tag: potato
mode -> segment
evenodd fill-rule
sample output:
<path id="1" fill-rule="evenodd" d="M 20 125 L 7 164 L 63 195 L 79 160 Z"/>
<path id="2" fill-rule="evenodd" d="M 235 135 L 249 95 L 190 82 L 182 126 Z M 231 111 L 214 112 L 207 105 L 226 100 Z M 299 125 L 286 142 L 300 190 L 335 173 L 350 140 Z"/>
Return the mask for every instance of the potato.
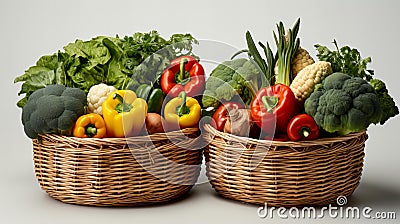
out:
<path id="1" fill-rule="evenodd" d="M 163 126 L 164 120 L 159 114 L 155 113 L 148 113 L 146 117 L 146 121 L 145 121 L 148 134 L 160 133 L 164 132 L 164 130 Z"/>

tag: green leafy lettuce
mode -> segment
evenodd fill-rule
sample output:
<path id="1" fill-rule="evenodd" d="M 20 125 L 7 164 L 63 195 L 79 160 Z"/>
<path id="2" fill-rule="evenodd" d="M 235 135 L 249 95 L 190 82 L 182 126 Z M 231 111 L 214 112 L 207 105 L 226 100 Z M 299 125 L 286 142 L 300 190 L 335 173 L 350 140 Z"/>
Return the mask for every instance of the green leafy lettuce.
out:
<path id="1" fill-rule="evenodd" d="M 21 89 L 18 95 L 27 94 L 17 102 L 17 106 L 22 107 L 26 104 L 28 98 L 33 92 L 37 90 L 45 87 L 52 84 L 60 84 L 68 86 L 72 86 L 73 85 L 72 81 L 66 75 L 63 69 L 63 64 L 69 56 L 65 53 L 58 52 L 52 55 L 43 56 L 37 61 L 35 65 L 31 67 L 22 75 L 16 78 L 13 82 L 23 82 Z"/>
<path id="2" fill-rule="evenodd" d="M 17 102 L 17 106 L 23 107 L 32 93 L 37 90 L 52 84 L 61 84 L 67 87 L 76 87 L 81 89 L 86 92 L 94 85 L 101 83 L 115 86 L 118 90 L 127 88 L 135 90 L 137 86 L 144 83 L 149 84 L 157 84 L 159 77 L 164 69 L 168 66 L 171 59 L 178 57 L 184 54 L 192 54 L 192 44 L 198 44 L 197 40 L 189 34 L 174 34 L 167 40 L 160 36 L 157 31 L 152 31 L 148 33 L 142 33 L 138 32 L 130 36 L 126 36 L 123 38 L 115 37 L 99 36 L 86 41 L 78 40 L 63 47 L 64 52 L 60 51 L 54 54 L 42 56 L 39 60 L 22 75 L 17 77 L 14 82 L 22 82 L 21 90 L 18 95 L 25 94 L 23 98 Z"/>

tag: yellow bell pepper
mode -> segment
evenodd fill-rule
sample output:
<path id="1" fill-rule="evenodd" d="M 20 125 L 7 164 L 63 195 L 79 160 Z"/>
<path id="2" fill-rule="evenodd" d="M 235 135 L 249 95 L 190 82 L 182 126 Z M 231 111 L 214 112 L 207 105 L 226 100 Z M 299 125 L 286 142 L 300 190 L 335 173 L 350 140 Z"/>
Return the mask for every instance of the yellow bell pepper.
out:
<path id="1" fill-rule="evenodd" d="M 107 137 L 126 137 L 138 135 L 142 129 L 144 125 L 148 107 L 146 101 L 136 96 L 135 92 L 128 90 L 119 90 L 113 92 L 109 94 L 107 98 L 102 105 L 102 111 L 106 126 L 107 130 Z"/>
<path id="2" fill-rule="evenodd" d="M 106 136 L 106 128 L 105 123 L 103 119 L 99 114 L 91 113 L 89 114 L 83 115 L 79 117 L 75 123 L 73 130 L 73 135 L 74 137 L 87 138 L 101 138 Z"/>
<path id="3" fill-rule="evenodd" d="M 191 97 L 186 97 L 186 92 L 181 92 L 178 97 L 172 99 L 165 105 L 164 114 L 165 121 L 170 124 L 175 125 L 179 124 L 180 128 L 186 128 L 196 126 L 200 120 L 201 114 L 201 107 L 197 100 Z"/>

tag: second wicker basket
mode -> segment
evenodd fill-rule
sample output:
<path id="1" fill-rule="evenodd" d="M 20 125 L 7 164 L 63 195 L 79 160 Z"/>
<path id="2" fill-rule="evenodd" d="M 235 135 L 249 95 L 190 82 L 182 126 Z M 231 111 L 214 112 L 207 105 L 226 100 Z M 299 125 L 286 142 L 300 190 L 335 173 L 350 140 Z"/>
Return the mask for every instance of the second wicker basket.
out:
<path id="1" fill-rule="evenodd" d="M 224 197 L 248 203 L 261 204 L 267 203 L 271 206 L 295 206 L 324 205 L 335 202 L 339 196 L 350 196 L 359 184 L 362 172 L 364 155 L 364 147 L 367 136 L 366 132 L 356 133 L 340 137 L 319 139 L 314 141 L 292 142 L 283 142 L 260 140 L 236 136 L 218 131 L 210 125 L 206 125 L 205 129 L 208 133 L 204 136 L 210 143 L 205 150 L 205 154 L 207 165 L 207 175 L 213 188 Z"/>

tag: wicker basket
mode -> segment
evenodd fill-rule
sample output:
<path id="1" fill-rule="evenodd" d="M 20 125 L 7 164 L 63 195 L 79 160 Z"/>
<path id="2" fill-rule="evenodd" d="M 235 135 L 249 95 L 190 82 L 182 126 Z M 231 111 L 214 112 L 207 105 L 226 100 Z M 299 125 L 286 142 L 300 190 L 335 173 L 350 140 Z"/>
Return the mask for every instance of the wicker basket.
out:
<path id="1" fill-rule="evenodd" d="M 170 201 L 178 198 L 189 192 L 199 176 L 203 150 L 187 150 L 196 148 L 198 140 L 198 129 L 192 128 L 180 131 L 128 138 L 106 138 L 100 139 L 67 137 L 51 134 L 41 135 L 38 140 L 33 140 L 34 160 L 36 176 L 40 185 L 51 197 L 66 203 L 100 206 L 130 206 L 151 204 Z"/>
<path id="2" fill-rule="evenodd" d="M 205 154 L 207 165 L 207 175 L 213 188 L 224 197 L 247 203 L 258 204 L 268 203 L 268 206 L 318 206 L 336 202 L 338 196 L 350 196 L 356 188 L 360 182 L 363 165 L 365 143 L 367 136 L 366 132 L 356 133 L 341 137 L 320 139 L 314 141 L 292 142 L 283 142 L 259 140 L 236 136 L 218 131 L 209 125 L 205 125 L 205 137 L 210 143 L 205 150 Z"/>

